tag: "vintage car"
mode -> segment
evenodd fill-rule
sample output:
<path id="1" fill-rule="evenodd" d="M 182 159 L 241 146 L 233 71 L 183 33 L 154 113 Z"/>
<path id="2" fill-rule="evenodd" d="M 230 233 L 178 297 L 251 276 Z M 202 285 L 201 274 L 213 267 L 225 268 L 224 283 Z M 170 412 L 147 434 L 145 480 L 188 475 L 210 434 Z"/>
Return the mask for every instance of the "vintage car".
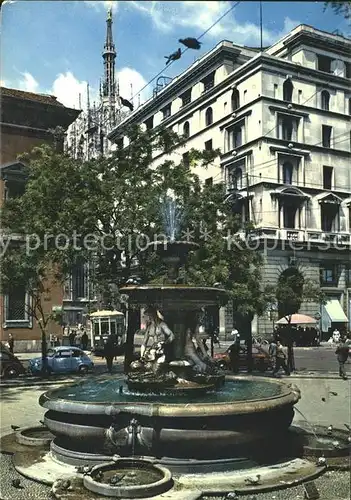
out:
<path id="1" fill-rule="evenodd" d="M 47 350 L 47 362 L 48 372 L 53 374 L 56 373 L 68 373 L 73 372 L 86 373 L 94 368 L 94 364 L 89 357 L 80 348 L 62 346 Z M 32 374 L 38 374 L 42 368 L 42 358 L 40 357 L 29 360 L 29 369 Z"/>
<path id="2" fill-rule="evenodd" d="M 0 342 L 0 376 L 6 378 L 13 378 L 17 377 L 21 374 L 25 374 L 25 369 L 21 362 L 4 344 Z"/>
<path id="3" fill-rule="evenodd" d="M 261 372 L 265 371 L 271 367 L 271 362 L 270 357 L 267 351 L 263 349 L 260 345 L 253 345 L 252 348 L 253 368 Z M 231 346 L 223 353 L 214 353 L 214 359 L 218 367 L 222 369 L 231 369 L 230 357 L 229 353 Z M 241 344 L 239 350 L 239 367 L 245 367 L 247 364 L 246 356 L 247 358 L 247 351 L 246 346 Z"/>

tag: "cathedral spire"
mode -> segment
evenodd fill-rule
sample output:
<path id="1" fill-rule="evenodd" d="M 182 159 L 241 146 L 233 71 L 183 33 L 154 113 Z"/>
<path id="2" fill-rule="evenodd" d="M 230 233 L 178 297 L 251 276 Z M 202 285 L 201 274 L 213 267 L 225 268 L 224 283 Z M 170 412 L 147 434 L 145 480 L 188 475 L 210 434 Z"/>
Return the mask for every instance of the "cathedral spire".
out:
<path id="1" fill-rule="evenodd" d="M 104 46 L 103 56 L 104 64 L 104 72 L 103 93 L 103 97 L 110 99 L 115 99 L 115 61 L 116 55 L 115 46 L 113 42 L 112 29 L 112 8 L 109 8 L 106 21 L 107 25 L 106 36 L 106 40 Z"/>

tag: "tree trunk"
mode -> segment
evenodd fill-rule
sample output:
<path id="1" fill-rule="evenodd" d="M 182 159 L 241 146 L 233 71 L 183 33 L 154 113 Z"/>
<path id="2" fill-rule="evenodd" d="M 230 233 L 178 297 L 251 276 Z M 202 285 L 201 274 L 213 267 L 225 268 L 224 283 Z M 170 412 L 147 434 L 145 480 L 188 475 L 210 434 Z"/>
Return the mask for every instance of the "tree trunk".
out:
<path id="1" fill-rule="evenodd" d="M 293 347 L 293 335 L 291 325 L 291 316 L 289 316 L 288 321 L 287 343 L 287 365 L 290 373 L 295 371 L 295 369 L 294 352 Z"/>
<path id="2" fill-rule="evenodd" d="M 47 377 L 48 373 L 47 352 L 47 338 L 45 330 L 41 329 L 41 354 L 42 360 L 41 375 L 43 378 Z"/>

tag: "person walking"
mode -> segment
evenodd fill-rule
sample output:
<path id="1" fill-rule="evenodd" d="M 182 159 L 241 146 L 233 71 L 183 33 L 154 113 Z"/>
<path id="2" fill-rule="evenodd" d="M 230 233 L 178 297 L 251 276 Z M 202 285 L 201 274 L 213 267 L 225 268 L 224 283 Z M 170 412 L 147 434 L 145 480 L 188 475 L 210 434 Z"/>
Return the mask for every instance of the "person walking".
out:
<path id="1" fill-rule="evenodd" d="M 14 351 L 14 339 L 11 333 L 9 333 L 8 342 L 10 352 L 13 353 Z"/>
<path id="2" fill-rule="evenodd" d="M 88 336 L 85 330 L 84 331 L 81 337 L 81 342 L 82 350 L 86 351 L 88 344 Z"/>
<path id="3" fill-rule="evenodd" d="M 284 369 L 286 375 L 290 375 L 290 372 L 287 365 L 286 360 L 287 357 L 285 353 L 282 345 L 280 341 L 278 340 L 277 339 L 276 346 L 275 363 L 275 367 L 273 371 L 274 376 L 279 372 L 280 368 Z"/>
<path id="4" fill-rule="evenodd" d="M 269 346 L 269 353 L 271 365 L 272 369 L 274 370 L 276 365 L 276 361 L 277 345 L 275 337 L 273 336 L 271 339 Z"/>
<path id="5" fill-rule="evenodd" d="M 349 346 L 347 342 L 346 343 L 346 338 L 347 337 L 343 336 L 340 338 L 340 342 L 335 352 L 339 365 L 339 376 L 345 380 L 348 378 L 346 372 L 345 368 L 345 364 L 348 358 L 349 352 Z"/>
<path id="6" fill-rule="evenodd" d="M 234 374 L 239 372 L 240 348 L 240 342 L 238 338 L 229 348 L 228 350 L 230 361 L 231 368 Z"/>
<path id="7" fill-rule="evenodd" d="M 113 359 L 115 356 L 116 352 L 116 348 L 117 338 L 115 334 L 110 334 L 104 346 L 104 348 L 103 353 L 106 360 L 107 369 L 110 374 L 112 374 L 113 364 Z"/>
<path id="8" fill-rule="evenodd" d="M 234 326 L 231 332 L 231 336 L 234 343 L 236 343 L 239 339 L 240 341 L 240 335 L 236 327 Z"/>
<path id="9" fill-rule="evenodd" d="M 76 331 L 72 330 L 69 335 L 69 344 L 70 346 L 74 346 L 75 344 L 75 332 Z"/>

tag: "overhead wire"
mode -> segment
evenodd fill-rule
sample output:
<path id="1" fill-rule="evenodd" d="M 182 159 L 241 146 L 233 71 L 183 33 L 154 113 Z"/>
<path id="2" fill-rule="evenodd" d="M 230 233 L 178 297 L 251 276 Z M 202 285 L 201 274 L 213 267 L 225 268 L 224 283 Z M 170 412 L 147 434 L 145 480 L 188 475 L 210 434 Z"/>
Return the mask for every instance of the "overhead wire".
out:
<path id="1" fill-rule="evenodd" d="M 241 3 L 241 0 L 239 0 L 225 12 L 208 28 L 198 37 L 197 36 L 196 40 L 199 40 L 206 34 L 236 7 Z M 132 96 L 131 101 L 146 88 L 158 77 L 176 61 L 172 60 L 171 61 L 171 62 L 165 65 L 165 67 L 160 71 L 150 80 L 137 92 Z M 190 48 L 187 47 L 181 52 L 181 56 L 182 55 Z"/>

